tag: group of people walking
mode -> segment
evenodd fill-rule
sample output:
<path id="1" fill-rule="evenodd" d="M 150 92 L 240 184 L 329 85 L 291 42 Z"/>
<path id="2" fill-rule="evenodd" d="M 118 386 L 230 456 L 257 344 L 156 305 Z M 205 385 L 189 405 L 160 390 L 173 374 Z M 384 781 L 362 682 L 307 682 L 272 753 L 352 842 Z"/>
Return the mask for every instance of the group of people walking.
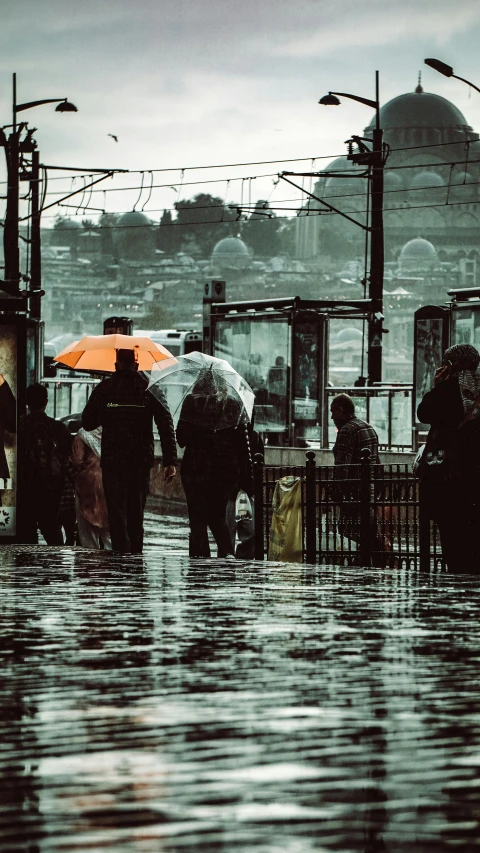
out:
<path id="1" fill-rule="evenodd" d="M 177 444 L 184 450 L 181 472 L 190 521 L 189 556 L 199 558 L 210 557 L 209 528 L 215 540 L 220 558 L 235 557 L 235 501 L 240 490 L 253 500 L 253 453 L 263 449 L 253 425 L 240 416 L 240 403 L 232 397 L 222 380 L 207 371 L 202 372 L 183 402 L 176 431 L 165 398 L 148 392 L 148 381 L 139 371 L 133 350 L 118 350 L 115 372 L 95 387 L 82 413 L 82 426 L 74 440 L 65 425 L 46 415 L 47 390 L 38 383 L 27 388 L 27 448 L 27 541 L 37 542 L 37 526 L 48 544 L 63 544 L 59 508 L 69 476 L 74 484 L 78 542 L 83 546 L 110 550 L 119 554 L 141 554 L 143 549 L 143 518 L 154 451 L 153 421 L 159 431 L 166 483 L 176 476 Z M 451 571 L 473 569 L 480 552 L 477 528 L 480 506 L 480 353 L 468 344 L 449 347 L 435 375 L 434 387 L 425 394 L 417 410 L 419 421 L 431 426 L 419 467 L 420 477 L 420 501 L 423 510 L 439 527 L 444 559 Z M 353 399 L 341 393 L 331 403 L 331 415 L 339 433 L 333 450 L 336 465 L 360 464 L 363 450 L 369 450 L 369 464 L 379 464 L 378 437 L 372 426 L 356 416 Z M 249 518 L 236 556 L 254 557 L 253 520 Z M 343 508 L 344 520 L 348 517 L 348 508 Z"/>
<path id="2" fill-rule="evenodd" d="M 215 539 L 220 557 L 235 557 L 231 507 L 241 489 L 253 498 L 253 474 L 250 437 L 254 435 L 251 425 L 245 423 L 220 429 L 215 429 L 227 412 L 227 424 L 240 420 L 230 408 L 240 405 L 217 380 L 213 386 L 206 374 L 201 375 L 184 402 L 176 432 L 166 400 L 148 393 L 148 380 L 139 372 L 134 350 L 118 350 L 115 372 L 94 388 L 82 414 L 82 426 L 74 440 L 64 424 L 46 415 L 48 396 L 46 389 L 37 383 L 27 390 L 27 442 L 29 458 L 28 471 L 28 541 L 37 542 L 37 526 L 48 544 L 63 544 L 59 513 L 62 496 L 69 473 L 74 479 L 78 543 L 86 547 L 103 548 L 118 554 L 141 554 L 143 550 L 143 520 L 151 468 L 154 462 L 153 421 L 157 427 L 162 449 L 164 481 L 169 482 L 176 476 L 177 456 L 176 442 L 184 449 L 181 477 L 186 497 L 190 524 L 189 553 L 191 557 L 210 557 L 208 527 Z M 252 535 L 243 537 L 243 557 L 254 556 Z"/>

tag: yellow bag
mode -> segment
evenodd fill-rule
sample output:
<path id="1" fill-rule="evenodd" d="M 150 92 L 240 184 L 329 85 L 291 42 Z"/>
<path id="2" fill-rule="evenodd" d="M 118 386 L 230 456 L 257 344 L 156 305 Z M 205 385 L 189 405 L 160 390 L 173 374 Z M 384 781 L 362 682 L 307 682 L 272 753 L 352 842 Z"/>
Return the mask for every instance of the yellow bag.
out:
<path id="1" fill-rule="evenodd" d="M 292 562 L 303 562 L 303 535 L 301 489 L 301 479 L 288 476 L 282 478 L 276 482 L 272 503 L 273 512 L 269 539 L 268 560 Z"/>

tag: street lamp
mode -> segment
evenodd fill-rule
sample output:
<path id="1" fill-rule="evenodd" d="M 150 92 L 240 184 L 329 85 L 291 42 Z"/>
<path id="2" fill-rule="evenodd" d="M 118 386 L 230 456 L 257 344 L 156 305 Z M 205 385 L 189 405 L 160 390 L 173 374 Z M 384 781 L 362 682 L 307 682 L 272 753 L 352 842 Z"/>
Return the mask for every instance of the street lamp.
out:
<path id="1" fill-rule="evenodd" d="M 468 85 L 473 88 L 478 92 L 480 92 L 480 88 L 466 79 L 454 74 L 453 68 L 442 61 L 434 58 L 427 58 L 423 61 L 426 65 L 432 68 L 444 76 L 448 77 L 452 77 L 466 83 Z"/>
<path id="2" fill-rule="evenodd" d="M 376 119 L 373 131 L 371 150 L 363 142 L 367 141 L 353 136 L 353 140 L 360 150 L 356 153 L 351 149 L 348 155 L 349 160 L 372 167 L 371 180 L 370 269 L 369 283 L 370 313 L 368 327 L 368 372 L 369 384 L 382 382 L 382 353 L 384 250 L 383 211 L 384 166 L 383 130 L 380 125 L 379 72 L 375 71 L 376 91 L 375 100 L 343 92 L 330 92 L 319 100 L 319 104 L 326 106 L 337 106 L 341 104 L 340 98 L 344 97 L 361 103 L 374 109 L 376 113 Z"/>
<path id="3" fill-rule="evenodd" d="M 32 191 L 32 250 L 31 255 L 32 273 L 31 290 L 40 290 L 40 213 L 38 203 L 39 166 L 38 153 L 35 142 L 32 137 L 34 130 L 28 131 L 24 139 L 19 139 L 28 123 L 21 122 L 17 127 L 17 114 L 28 109 L 50 103 L 57 103 L 57 112 L 77 112 L 77 107 L 65 98 L 44 99 L 17 104 L 16 76 L 14 72 L 13 77 L 12 121 L 12 132 L 8 138 L 3 130 L 0 131 L 0 143 L 5 149 L 7 168 L 7 200 L 4 227 L 4 261 L 5 265 L 3 289 L 15 298 L 19 296 L 20 273 L 19 254 L 19 169 L 21 153 L 30 153 L 32 157 L 31 183 Z M 39 304 L 36 297 L 36 304 L 33 313 L 39 316 Z"/>

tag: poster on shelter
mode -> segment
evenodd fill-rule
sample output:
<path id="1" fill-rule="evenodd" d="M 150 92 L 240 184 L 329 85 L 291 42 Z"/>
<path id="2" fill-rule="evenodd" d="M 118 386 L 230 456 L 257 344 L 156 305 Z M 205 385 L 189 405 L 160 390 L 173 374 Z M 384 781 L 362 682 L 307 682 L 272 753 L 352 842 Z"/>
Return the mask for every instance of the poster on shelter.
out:
<path id="1" fill-rule="evenodd" d="M 0 326 L 0 538 L 4 536 L 14 536 L 16 532 L 17 463 L 17 336 L 18 332 L 16 324 L 2 324 Z"/>
<path id="2" fill-rule="evenodd" d="M 416 398 L 415 412 L 425 393 L 433 387 L 435 372 L 442 363 L 443 325 L 443 319 L 437 318 L 430 319 L 424 318 L 417 320 L 417 332 L 416 367 L 416 386 L 415 390 Z"/>

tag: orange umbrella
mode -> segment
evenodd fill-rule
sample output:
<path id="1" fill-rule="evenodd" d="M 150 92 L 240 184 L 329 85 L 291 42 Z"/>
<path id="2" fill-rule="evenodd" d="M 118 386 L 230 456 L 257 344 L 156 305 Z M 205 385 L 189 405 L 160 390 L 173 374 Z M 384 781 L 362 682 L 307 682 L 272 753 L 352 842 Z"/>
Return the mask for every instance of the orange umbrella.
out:
<path id="1" fill-rule="evenodd" d="M 140 370 L 151 370 L 154 363 L 174 356 L 163 346 L 155 343 L 148 337 L 139 337 L 117 334 L 105 335 L 87 336 L 66 346 L 53 360 L 79 370 L 107 371 L 112 373 L 115 369 L 116 355 L 117 349 L 131 349 L 135 350 L 137 362 Z"/>

